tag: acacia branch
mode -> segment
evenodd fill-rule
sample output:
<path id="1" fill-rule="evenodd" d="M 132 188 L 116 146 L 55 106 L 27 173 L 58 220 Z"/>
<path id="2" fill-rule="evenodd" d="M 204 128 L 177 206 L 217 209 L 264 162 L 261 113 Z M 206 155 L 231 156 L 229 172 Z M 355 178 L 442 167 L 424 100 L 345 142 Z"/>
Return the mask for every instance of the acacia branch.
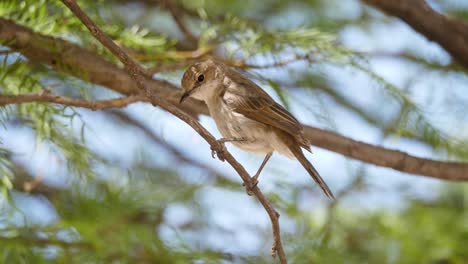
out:
<path id="1" fill-rule="evenodd" d="M 464 163 L 450 162 L 444 162 L 428 159 L 415 157 L 401 151 L 387 149 L 369 144 L 359 141 L 350 139 L 330 131 L 326 131 L 312 127 L 305 127 L 305 136 L 315 145 L 319 147 L 326 148 L 350 157 L 357 157 L 364 162 L 390 168 L 407 173 L 421 175 L 445 180 L 456 181 L 468 181 L 468 164 Z"/>
<path id="2" fill-rule="evenodd" d="M 197 44 L 198 42 L 198 38 L 190 31 L 185 23 L 184 24 L 183 18 L 184 12 L 177 6 L 172 3 L 172 0 L 163 0 L 162 3 L 163 8 L 166 8 L 170 13 L 181 32 L 183 33 L 187 40 L 188 40 L 193 44 Z"/>
<path id="3" fill-rule="evenodd" d="M 46 36 L 33 32 L 29 29 L 8 20 L 0 18 L 0 40 L 7 46 L 20 52 L 32 62 L 49 65 L 58 71 L 66 73 L 92 83 L 103 86 L 125 95 L 139 94 L 139 90 L 135 83 L 127 73 L 113 64 L 103 59 L 97 55 L 78 46 L 63 40 Z M 390 168 L 408 173 L 446 180 L 463 181 L 468 181 L 468 164 L 453 162 L 446 162 L 420 158 L 402 152 L 368 144 L 345 137 L 330 131 L 309 126 L 305 126 L 307 139 L 314 145 L 364 162 Z M 158 96 L 173 104 L 177 103 L 181 95 L 179 88 L 165 81 L 147 78 L 143 79 L 147 88 L 152 90 L 154 96 Z M 189 98 L 187 102 L 182 105 L 176 105 L 179 109 L 195 118 L 200 114 L 209 115 L 208 110 L 204 103 Z M 148 98 L 150 102 L 154 104 L 152 98 Z"/>
<path id="4" fill-rule="evenodd" d="M 176 61 L 176 62 L 158 65 L 155 66 L 148 69 L 148 73 L 149 72 L 153 74 L 161 72 L 165 72 L 172 71 L 188 66 L 196 62 L 198 60 L 194 59 L 185 59 L 187 60 Z"/>
<path id="5" fill-rule="evenodd" d="M 468 22 L 459 19 L 448 17 L 435 11 L 423 0 L 361 0 L 364 2 L 381 10 L 390 15 L 395 16 L 403 20 L 417 31 L 424 35 L 429 39 L 439 44 L 452 55 L 452 57 L 466 68 L 468 68 Z"/>
<path id="6" fill-rule="evenodd" d="M 116 118 L 120 121 L 128 125 L 130 125 L 141 130 L 142 132 L 154 142 L 159 145 L 161 145 L 175 157 L 179 161 L 199 168 L 207 172 L 212 175 L 225 179 L 229 178 L 227 176 L 204 164 L 196 160 L 189 157 L 172 145 L 165 141 L 161 138 L 148 126 L 144 124 L 128 114 L 122 111 L 110 111 L 106 112 L 112 116 L 110 117 Z"/>
<path id="7" fill-rule="evenodd" d="M 11 104 L 15 104 L 37 102 L 43 102 L 54 103 L 69 106 L 79 107 L 86 108 L 93 110 L 101 110 L 111 108 L 120 108 L 136 102 L 145 101 L 145 97 L 137 95 L 132 95 L 128 97 L 106 100 L 94 101 L 90 101 L 51 94 L 49 91 L 45 90 L 37 93 L 22 94 L 18 95 L 0 95 L 0 106 L 5 106 Z"/>
<path id="8" fill-rule="evenodd" d="M 272 250 L 272 255 L 275 256 L 278 254 L 281 263 L 288 263 L 281 243 L 279 227 L 279 215 L 257 186 L 253 185 L 250 176 L 241 164 L 237 162 L 231 154 L 202 126 L 194 119 L 170 103 L 155 95 L 151 89 L 145 84 L 144 77 L 145 71 L 134 61 L 101 30 L 79 7 L 74 0 L 61 0 L 89 30 L 93 36 L 111 52 L 125 65 L 125 69 L 136 83 L 141 92 L 144 92 L 153 104 L 159 106 L 180 119 L 189 125 L 209 143 L 212 149 L 216 150 L 220 159 L 225 160 L 233 167 L 240 176 L 250 191 L 256 196 L 267 212 L 271 219 L 274 240 Z"/>
<path id="9" fill-rule="evenodd" d="M 96 54 L 67 41 L 60 39 L 36 33 L 25 27 L 17 24 L 14 22 L 0 17 L 0 40 L 2 44 L 11 48 L 19 52 L 31 62 L 49 65 L 57 71 L 65 73 L 76 77 L 85 81 L 109 88 L 117 92 L 129 96 L 141 93 L 136 84 L 125 70 L 118 67 L 114 64 L 107 61 Z M 145 84 L 157 95 L 164 98 L 171 103 L 178 103 L 180 96 L 180 90 L 170 83 L 163 80 L 156 80 L 149 77 L 142 77 Z M 188 103 L 177 107 L 195 117 L 198 113 L 209 114 L 203 103 L 188 99 Z"/>

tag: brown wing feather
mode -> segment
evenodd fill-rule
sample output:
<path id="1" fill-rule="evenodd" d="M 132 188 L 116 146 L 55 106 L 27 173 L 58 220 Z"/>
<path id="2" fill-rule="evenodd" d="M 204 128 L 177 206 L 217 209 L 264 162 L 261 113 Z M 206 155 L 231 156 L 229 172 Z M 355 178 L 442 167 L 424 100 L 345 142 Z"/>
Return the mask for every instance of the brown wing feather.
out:
<path id="1" fill-rule="evenodd" d="M 289 135 L 282 135 L 280 134 L 285 132 L 278 131 L 274 131 L 284 140 L 283 142 L 287 144 L 290 150 L 296 158 L 303 166 L 314 180 L 320 187 L 322 189 L 326 196 L 332 199 L 335 199 L 333 194 L 326 183 L 311 163 L 307 160 L 299 146 L 292 140 L 291 139 Z"/>
<path id="2" fill-rule="evenodd" d="M 269 100 L 263 97 L 243 97 L 239 100 L 236 100 L 236 104 L 233 108 L 234 111 L 244 115 L 245 116 L 256 121 L 267 124 L 280 129 L 292 135 L 298 134 L 302 129 L 302 127 L 297 120 L 280 105 L 272 100 Z"/>
<path id="3" fill-rule="evenodd" d="M 301 146 L 310 151 L 310 145 L 303 135 L 303 128 L 296 118 L 289 113 L 284 107 L 277 103 L 261 88 L 253 82 L 246 78 L 240 73 L 235 70 L 229 68 L 227 71 L 230 78 L 235 79 L 235 84 L 227 85 L 226 92 L 237 95 L 235 100 L 231 100 L 228 104 L 232 107 L 233 111 L 241 114 L 251 119 L 277 128 L 293 136 Z"/>

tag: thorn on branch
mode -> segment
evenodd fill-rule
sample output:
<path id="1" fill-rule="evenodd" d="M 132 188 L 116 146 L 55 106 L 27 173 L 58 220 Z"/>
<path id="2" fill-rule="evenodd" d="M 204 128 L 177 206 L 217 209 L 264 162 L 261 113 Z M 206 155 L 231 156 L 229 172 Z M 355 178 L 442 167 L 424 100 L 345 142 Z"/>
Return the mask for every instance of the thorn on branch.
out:
<path id="1" fill-rule="evenodd" d="M 246 189 L 246 193 L 250 196 L 252 196 L 254 194 L 254 190 L 253 189 L 257 187 L 258 183 L 258 180 L 253 177 L 250 177 L 250 184 L 246 182 L 242 182 L 244 183 L 242 184 L 245 188 Z"/>
<path id="2" fill-rule="evenodd" d="M 216 146 L 213 146 L 213 145 L 209 148 L 211 148 L 211 155 L 214 160 L 216 157 L 223 162 L 226 160 L 224 155 L 227 150 L 224 143 L 219 141 L 216 141 Z"/>

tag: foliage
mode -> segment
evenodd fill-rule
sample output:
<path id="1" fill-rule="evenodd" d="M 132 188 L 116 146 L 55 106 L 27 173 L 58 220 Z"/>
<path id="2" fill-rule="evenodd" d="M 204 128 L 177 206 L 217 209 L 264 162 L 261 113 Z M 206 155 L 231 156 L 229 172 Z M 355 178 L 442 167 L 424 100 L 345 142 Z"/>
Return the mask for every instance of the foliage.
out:
<path id="1" fill-rule="evenodd" d="M 468 219 L 466 203 L 467 195 L 467 189 L 453 186 L 445 188 L 438 197 L 430 201 L 418 200 L 413 200 L 403 209 L 398 212 L 379 210 L 366 214 L 357 214 L 343 208 L 333 216 L 337 219 L 333 227 L 333 238 L 325 245 L 309 239 L 311 237 L 320 237 L 320 233 L 316 233 L 317 226 L 313 224 L 307 229 L 306 234 L 299 234 L 293 242 L 298 253 L 291 261 L 295 263 L 309 263 L 313 262 L 330 263 L 419 263 L 466 263 L 468 256 L 465 247 L 468 237 L 466 220 Z"/>
<path id="2" fill-rule="evenodd" d="M 292 50 L 300 54 L 314 54 L 314 59 L 318 61 L 322 59 L 316 57 L 322 56 L 328 59 L 331 57 L 339 57 L 340 52 L 345 53 L 345 51 L 339 49 L 335 44 L 335 36 L 321 31 L 314 28 L 282 29 L 269 30 L 256 24 L 241 19 L 237 17 L 227 16 L 220 24 L 212 25 L 206 23 L 202 24 L 201 44 L 213 42 L 232 44 L 233 48 L 230 54 L 236 54 L 237 51 L 243 51 L 243 57 L 248 58 L 253 55 L 266 54 L 277 54 L 289 50 L 290 54 Z M 228 50 L 231 47 L 227 46 Z"/>
<path id="3" fill-rule="evenodd" d="M 78 43 L 103 55 L 109 60 L 116 61 L 114 57 L 100 45 L 98 41 L 94 38 L 80 21 L 59 1 L 50 1 L 42 0 L 38 1 L 9 0 L 0 2 L 0 16 L 9 18 L 20 24 L 28 27 L 38 32 L 48 35 L 60 37 L 73 42 Z M 107 10 L 99 8 L 105 1 L 80 1 L 80 6 L 87 11 L 90 16 L 99 22 L 103 30 L 120 44 L 126 47 L 135 49 L 139 51 L 150 51 L 155 54 L 166 52 L 174 43 L 167 40 L 166 36 L 162 34 L 152 34 L 146 29 L 138 26 L 126 27 L 122 21 L 113 19 L 111 23 L 107 23 L 100 12 L 106 13 Z"/>

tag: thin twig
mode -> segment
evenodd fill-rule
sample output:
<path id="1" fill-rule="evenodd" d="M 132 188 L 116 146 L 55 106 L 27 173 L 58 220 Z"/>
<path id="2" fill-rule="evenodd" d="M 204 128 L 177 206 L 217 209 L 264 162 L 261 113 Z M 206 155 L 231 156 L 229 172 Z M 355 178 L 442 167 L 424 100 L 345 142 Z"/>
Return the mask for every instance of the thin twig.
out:
<path id="1" fill-rule="evenodd" d="M 212 168 L 200 162 L 189 157 L 179 150 L 161 138 L 148 126 L 137 120 L 133 117 L 123 111 L 119 111 L 106 111 L 114 118 L 116 118 L 120 121 L 139 129 L 147 136 L 153 141 L 157 144 L 161 145 L 167 150 L 179 161 L 202 169 L 210 174 L 215 176 L 220 177 L 227 179 L 228 177 L 219 172 Z"/>
<path id="2" fill-rule="evenodd" d="M 283 67 L 289 64 L 304 60 L 306 60 L 310 62 L 314 62 L 311 56 L 311 54 L 306 54 L 304 55 L 296 55 L 290 58 L 282 60 L 276 61 L 275 62 L 261 65 L 255 64 L 250 64 L 248 63 L 244 60 L 223 60 L 224 63 L 228 65 L 244 69 L 265 69 L 272 68 Z"/>
<path id="3" fill-rule="evenodd" d="M 195 59 L 186 59 L 188 60 L 184 60 L 171 63 L 164 64 L 160 64 L 153 67 L 147 69 L 148 72 L 152 74 L 158 73 L 160 72 L 173 71 L 192 64 L 196 61 L 198 61 Z"/>
<path id="4" fill-rule="evenodd" d="M 177 117 L 192 127 L 198 134 L 204 138 L 217 153 L 222 153 L 223 158 L 235 169 L 247 186 L 253 186 L 252 181 L 250 176 L 244 168 L 208 131 L 189 115 L 183 112 L 175 106 L 156 96 L 150 88 L 146 86 L 143 75 L 145 71 L 135 62 L 118 46 L 107 36 L 98 27 L 81 9 L 74 0 L 61 0 L 81 21 L 90 31 L 97 40 L 99 41 L 121 61 L 125 66 L 126 70 L 136 82 L 138 86 L 149 98 L 153 104 L 159 106 Z M 250 191 L 256 196 L 267 212 L 272 223 L 274 241 L 272 251 L 272 256 L 278 255 L 281 263 L 288 263 L 280 239 L 279 215 L 257 186 L 254 186 Z"/>
<path id="5" fill-rule="evenodd" d="M 144 53 L 133 52 L 132 57 L 141 62 L 151 62 L 169 60 L 182 60 L 199 59 L 209 54 L 213 53 L 214 46 L 209 45 L 206 45 L 195 48 L 197 49 L 185 50 L 181 51 L 181 50 L 172 51 L 168 51 L 162 54 Z"/>
<path id="6" fill-rule="evenodd" d="M 225 59 L 216 57 L 216 59 L 224 62 L 225 64 L 239 68 L 246 69 L 262 69 L 282 67 L 292 63 L 297 62 L 303 60 L 311 60 L 309 54 L 302 56 L 295 56 L 291 58 L 286 59 L 267 64 L 262 65 L 254 64 L 250 64 L 243 60 L 237 60 Z M 146 70 L 148 73 L 153 74 L 166 71 L 171 71 L 176 70 L 182 67 L 190 65 L 199 60 L 200 58 L 195 59 L 189 59 L 178 61 L 172 63 L 164 64 L 157 65 Z"/>
<path id="7" fill-rule="evenodd" d="M 106 100 L 94 101 L 90 101 L 51 94 L 47 89 L 38 93 L 34 93 L 15 95 L 0 95 L 0 106 L 3 106 L 11 104 L 27 103 L 36 102 L 44 102 L 60 104 L 68 106 L 87 108 L 93 110 L 101 110 L 111 108 L 119 108 L 124 107 L 130 104 L 141 101 L 145 101 L 145 97 L 141 96 L 132 96 L 121 98 Z"/>
<path id="8" fill-rule="evenodd" d="M 198 38 L 190 31 L 185 23 L 184 24 L 183 18 L 184 12 L 177 6 L 172 3 L 171 0 L 165 0 L 161 2 L 163 3 L 163 5 L 171 14 L 175 22 L 182 33 L 183 33 L 187 40 L 189 40 L 192 44 L 196 45 L 198 42 Z"/>
<path id="9" fill-rule="evenodd" d="M 14 189 L 31 194 L 43 195 L 44 196 L 51 200 L 61 189 L 57 187 L 50 186 L 44 183 L 42 175 L 32 175 L 27 171 L 23 165 L 16 161 L 9 159 L 12 163 L 12 171 L 14 176 L 13 181 L 13 185 Z"/>

